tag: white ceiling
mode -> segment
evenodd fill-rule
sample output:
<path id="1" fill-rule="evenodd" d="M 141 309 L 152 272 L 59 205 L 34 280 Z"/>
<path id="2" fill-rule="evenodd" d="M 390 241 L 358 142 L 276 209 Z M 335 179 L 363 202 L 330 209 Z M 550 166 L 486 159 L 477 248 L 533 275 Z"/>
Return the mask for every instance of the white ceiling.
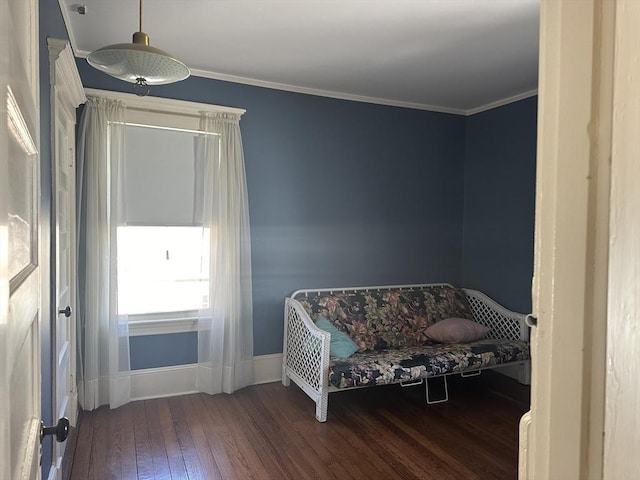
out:
<path id="1" fill-rule="evenodd" d="M 150 37 L 152 46 L 166 50 L 187 64 L 195 75 L 286 90 L 354 100 L 463 114 L 469 114 L 533 95 L 537 90 L 539 0 L 143 0 L 143 29 Z M 81 56 L 108 44 L 130 42 L 132 33 L 138 30 L 138 0 L 59 0 L 76 56 Z M 74 7 L 79 4 L 86 5 L 86 15 L 79 15 Z"/>

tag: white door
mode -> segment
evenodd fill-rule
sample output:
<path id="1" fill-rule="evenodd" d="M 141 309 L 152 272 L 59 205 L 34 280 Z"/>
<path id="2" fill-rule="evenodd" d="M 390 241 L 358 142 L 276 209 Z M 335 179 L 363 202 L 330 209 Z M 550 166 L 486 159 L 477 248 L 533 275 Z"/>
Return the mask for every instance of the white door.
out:
<path id="1" fill-rule="evenodd" d="M 53 371 L 54 381 L 54 397 L 53 406 L 54 418 L 68 417 L 75 424 L 75 407 L 72 415 L 70 411 L 72 407 L 70 400 L 73 389 L 73 372 L 71 362 L 74 355 L 71 344 L 72 326 L 72 316 L 75 311 L 73 288 L 70 275 L 74 271 L 73 254 L 74 219 L 72 207 L 74 176 L 73 122 L 65 108 L 58 108 L 54 121 L 56 149 L 53 160 L 54 167 L 55 223 L 55 298 L 51 300 L 57 311 L 55 326 L 52 332 L 55 348 Z M 66 442 L 54 442 L 54 450 L 53 461 L 59 478 L 61 478 L 61 468 Z"/>
<path id="2" fill-rule="evenodd" d="M 0 479 L 31 479 L 40 477 L 39 460 L 40 410 L 40 323 L 49 319 L 42 319 L 40 264 L 49 260 L 38 256 L 42 240 L 39 234 L 39 92 L 38 69 L 38 13 L 36 0 L 0 0 L 0 164 Z"/>
<path id="3" fill-rule="evenodd" d="M 54 309 L 53 315 L 56 320 L 52 330 L 53 345 L 55 346 L 54 363 L 52 370 L 54 379 L 53 406 L 54 418 L 67 417 L 74 426 L 77 418 L 77 391 L 75 379 L 75 164 L 75 129 L 76 107 L 85 100 L 84 94 L 71 49 L 67 41 L 48 39 L 50 61 L 52 68 L 51 108 L 53 124 L 53 161 L 53 181 L 52 218 L 55 223 L 52 250 L 54 261 L 52 268 L 52 277 L 54 297 L 51 302 Z M 61 465 L 67 442 L 54 442 L 53 463 L 51 468 L 55 471 L 55 477 L 61 479 L 62 475 Z M 49 478 L 53 478 L 50 471 Z"/>

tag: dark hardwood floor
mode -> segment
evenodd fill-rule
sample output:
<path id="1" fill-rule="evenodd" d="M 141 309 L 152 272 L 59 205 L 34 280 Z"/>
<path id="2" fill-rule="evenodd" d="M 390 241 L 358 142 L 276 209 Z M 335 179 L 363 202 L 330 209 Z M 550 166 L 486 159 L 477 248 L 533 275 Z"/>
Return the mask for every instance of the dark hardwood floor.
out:
<path id="1" fill-rule="evenodd" d="M 479 377 L 469 378 L 451 377 L 449 381 L 450 401 L 443 404 L 426 406 L 423 386 L 404 388 L 396 386 L 370 388 L 330 394 L 328 421 L 322 425 L 314 419 L 314 403 L 296 386 L 286 388 L 277 383 L 249 387 L 230 395 L 198 394 L 134 402 L 114 410 L 102 407 L 92 412 L 82 412 L 72 444 L 73 462 L 69 467 L 71 479 L 358 479 L 517 479 L 518 421 L 529 405 L 529 388 L 494 372 L 485 372 Z"/>

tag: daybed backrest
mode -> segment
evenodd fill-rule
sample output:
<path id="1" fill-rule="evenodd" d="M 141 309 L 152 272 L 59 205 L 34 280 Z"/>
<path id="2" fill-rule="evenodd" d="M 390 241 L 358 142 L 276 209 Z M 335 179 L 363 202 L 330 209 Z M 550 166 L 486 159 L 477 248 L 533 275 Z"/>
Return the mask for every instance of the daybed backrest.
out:
<path id="1" fill-rule="evenodd" d="M 425 332 L 428 327 L 441 320 L 452 317 L 473 319 L 470 308 L 465 296 L 460 290 L 445 284 L 436 285 L 363 288 L 333 290 L 299 291 L 292 296 L 301 303 L 314 322 L 321 316 L 325 317 L 339 329 L 351 337 L 361 351 L 422 345 L 427 339 Z"/>

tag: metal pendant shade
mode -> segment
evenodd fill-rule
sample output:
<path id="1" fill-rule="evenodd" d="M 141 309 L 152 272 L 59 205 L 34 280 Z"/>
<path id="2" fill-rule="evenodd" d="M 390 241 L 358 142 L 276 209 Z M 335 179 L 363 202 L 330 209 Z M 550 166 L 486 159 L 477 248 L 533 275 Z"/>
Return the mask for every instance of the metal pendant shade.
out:
<path id="1" fill-rule="evenodd" d="M 140 0 L 139 31 L 133 34 L 133 43 L 123 43 L 106 46 L 92 52 L 87 57 L 88 63 L 95 68 L 116 78 L 141 86 L 161 85 L 177 82 L 190 77 L 190 69 L 183 63 L 164 51 L 149 45 L 149 36 L 142 31 L 142 0 Z"/>

